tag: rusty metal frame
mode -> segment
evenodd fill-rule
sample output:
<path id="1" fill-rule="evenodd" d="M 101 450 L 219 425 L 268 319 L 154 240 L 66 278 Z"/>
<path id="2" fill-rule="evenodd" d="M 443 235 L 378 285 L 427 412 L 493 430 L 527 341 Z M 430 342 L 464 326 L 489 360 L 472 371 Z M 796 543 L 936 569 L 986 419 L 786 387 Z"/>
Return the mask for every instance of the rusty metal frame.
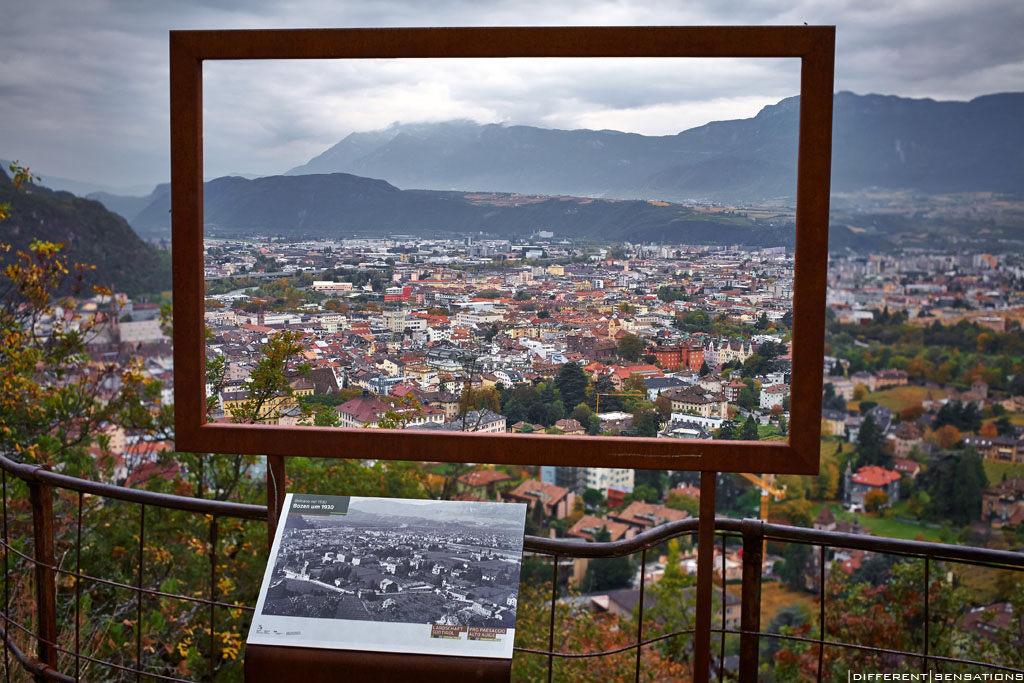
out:
<path id="1" fill-rule="evenodd" d="M 183 451 L 314 457 L 355 455 L 383 459 L 613 467 L 740 472 L 816 473 L 818 469 L 831 148 L 834 27 L 603 27 L 332 29 L 207 31 L 170 31 L 170 62 L 175 394 L 176 446 Z M 543 58 L 568 57 L 712 57 L 799 58 L 801 63 L 793 344 L 792 400 L 789 442 L 698 441 L 648 438 L 444 433 L 206 423 L 205 418 L 205 338 L 204 334 L 202 65 L 205 60 L 420 58 L 500 58 L 504 57 Z"/>

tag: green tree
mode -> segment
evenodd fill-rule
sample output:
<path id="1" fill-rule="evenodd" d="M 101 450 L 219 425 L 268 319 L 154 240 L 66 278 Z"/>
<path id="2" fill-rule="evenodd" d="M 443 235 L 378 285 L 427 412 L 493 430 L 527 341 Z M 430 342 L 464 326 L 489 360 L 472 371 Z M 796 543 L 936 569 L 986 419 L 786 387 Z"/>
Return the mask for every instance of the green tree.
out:
<path id="1" fill-rule="evenodd" d="M 1014 426 L 1008 417 L 1004 415 L 1005 416 L 1000 417 L 994 422 L 999 436 L 1005 436 L 1014 434 L 1015 432 Z"/>
<path id="2" fill-rule="evenodd" d="M 313 419 L 312 422 L 313 426 L 324 427 L 337 427 L 341 426 L 341 422 L 340 417 L 337 412 L 331 407 L 321 405 L 317 405 L 314 409 L 312 415 Z"/>
<path id="3" fill-rule="evenodd" d="M 606 497 L 599 490 L 588 488 L 582 493 L 583 500 L 587 507 L 592 509 L 604 503 Z"/>
<path id="4" fill-rule="evenodd" d="M 54 293 L 75 283 L 90 267 L 70 262 L 63 253 L 63 244 L 34 240 L 28 249 L 7 257 L 12 247 L 0 240 L 0 428 L 0 451 L 18 460 L 60 467 L 65 474 L 89 477 L 99 465 L 88 456 L 89 446 L 106 444 L 102 430 L 109 422 L 162 434 L 169 424 L 172 409 L 149 410 L 159 397 L 160 386 L 147 378 L 139 361 L 91 364 L 87 351 L 87 339 L 107 329 L 109 319 L 120 317 L 108 289 L 93 286 L 93 293 L 109 300 L 110 311 L 68 322 L 56 316 L 57 310 L 75 311 L 75 301 L 69 297 L 57 300 Z M 16 192 L 34 179 L 28 170 L 12 162 L 10 179 L 0 171 L 0 184 L 12 186 L 8 191 Z M 0 220 L 8 218 L 12 210 L 9 201 L 0 203 Z M 39 334 L 39 325 L 50 320 L 49 334 Z M 121 385 L 112 396 L 103 387 Z"/>
<path id="5" fill-rule="evenodd" d="M 627 587 L 631 584 L 634 571 L 632 562 L 629 557 L 619 557 L 615 558 L 601 558 L 590 561 L 583 583 L 584 591 L 588 592 L 608 590 Z M 595 542 L 607 542 L 611 541 L 611 535 L 605 525 L 593 535 Z"/>
<path id="6" fill-rule="evenodd" d="M 576 406 L 584 401 L 586 396 L 586 391 L 589 381 L 587 376 L 579 365 L 573 361 L 562 365 L 554 380 L 554 385 L 559 393 L 564 405 L 569 406 Z"/>
<path id="7" fill-rule="evenodd" d="M 840 395 L 836 394 L 832 383 L 825 383 L 823 387 L 823 394 L 822 409 L 828 409 L 846 412 L 846 400 Z M 788 406 L 784 404 L 784 409 L 788 410 Z"/>
<path id="8" fill-rule="evenodd" d="M 634 471 L 634 485 L 647 485 L 655 490 L 657 495 L 657 499 L 660 499 L 666 490 L 669 480 L 666 472 L 660 470 L 638 469 Z"/>
<path id="9" fill-rule="evenodd" d="M 730 420 L 727 420 L 723 422 L 721 427 L 715 435 L 715 439 L 726 440 L 734 440 L 738 438 L 735 429 L 734 423 Z"/>
<path id="10" fill-rule="evenodd" d="M 804 575 L 807 563 L 811 555 L 811 548 L 805 544 L 795 543 L 788 543 L 782 552 L 783 560 L 776 563 L 775 572 L 784 583 L 794 590 L 802 590 L 806 589 Z"/>
<path id="11" fill-rule="evenodd" d="M 687 512 L 692 516 L 698 516 L 699 512 L 699 499 L 695 497 L 681 494 L 670 494 L 664 504 L 668 507 Z"/>
<path id="12" fill-rule="evenodd" d="M 660 496 L 656 488 L 645 484 L 640 484 L 635 486 L 631 496 L 633 500 L 638 500 L 647 503 L 658 503 Z"/>
<path id="13" fill-rule="evenodd" d="M 742 440 L 754 441 L 758 440 L 758 429 L 757 424 L 753 416 L 748 416 L 741 429 L 739 437 Z"/>
<path id="14" fill-rule="evenodd" d="M 617 346 L 618 355 L 626 361 L 637 361 L 644 350 L 644 345 L 640 338 L 632 334 L 626 334 L 618 341 Z"/>
<path id="15" fill-rule="evenodd" d="M 651 625 L 645 627 L 645 633 L 649 633 L 649 637 L 655 637 L 688 629 L 694 626 L 696 592 L 692 588 L 696 582 L 695 577 L 682 572 L 678 539 L 673 538 L 668 543 L 664 574 L 660 580 L 646 590 L 650 596 L 650 604 L 645 606 L 645 621 Z M 676 637 L 659 641 L 655 647 L 666 658 L 676 662 L 687 663 L 692 655 L 692 639 Z"/>
<path id="16" fill-rule="evenodd" d="M 634 411 L 632 424 L 637 436 L 646 437 L 653 437 L 657 436 L 659 425 L 659 421 L 658 414 L 652 409 Z"/>
<path id="17" fill-rule="evenodd" d="M 736 404 L 737 405 L 747 410 L 751 410 L 759 406 L 759 401 L 756 392 L 747 386 L 743 386 L 737 395 Z"/>
<path id="18" fill-rule="evenodd" d="M 622 409 L 622 402 L 620 396 L 610 395 L 619 392 L 610 377 L 606 375 L 602 375 L 592 384 L 593 390 L 593 396 L 588 395 L 588 405 L 596 412 L 598 408 L 596 397 L 600 396 L 600 412 L 618 411 Z"/>
<path id="19" fill-rule="evenodd" d="M 888 495 L 884 490 L 878 489 L 873 489 L 866 494 L 864 498 L 865 508 L 867 512 L 876 512 L 883 507 L 890 501 Z"/>
<path id="20" fill-rule="evenodd" d="M 569 416 L 570 418 L 578 421 L 585 429 L 588 428 L 593 414 L 592 410 L 588 407 L 586 403 L 581 402 L 575 406 Z"/>
<path id="21" fill-rule="evenodd" d="M 835 567 L 829 572 L 824 591 L 829 607 L 826 611 L 824 628 L 837 642 L 858 643 L 885 643 L 887 648 L 916 652 L 924 652 L 925 612 L 922 587 L 928 591 L 928 652 L 954 652 L 969 659 L 985 660 L 976 641 L 985 639 L 967 638 L 956 628 L 963 615 L 963 606 L 971 601 L 969 591 L 962 586 L 947 583 L 943 575 L 933 573 L 926 585 L 923 560 L 913 559 L 892 564 L 889 581 L 877 587 L 867 582 L 857 582 Z M 841 680 L 852 670 L 887 670 L 893 660 L 884 652 L 827 647 L 823 654 L 823 669 L 826 680 Z M 790 641 L 783 641 L 780 653 L 776 656 L 774 676 L 783 680 L 802 680 L 817 677 L 818 651 Z M 1009 659 L 997 659 L 1017 666 L 1021 661 L 1019 641 Z"/>
<path id="22" fill-rule="evenodd" d="M 806 635 L 810 630 L 812 618 L 806 606 L 796 603 L 781 608 L 770 621 L 765 629 L 765 633 L 778 633 L 786 635 Z M 784 645 L 786 641 L 776 638 L 762 638 L 760 645 L 760 661 L 774 663 L 776 654 Z"/>
<path id="23" fill-rule="evenodd" d="M 932 460 L 927 470 L 922 473 L 920 486 L 927 492 L 933 512 L 938 519 L 950 521 L 958 525 L 966 525 L 976 521 L 981 517 L 983 493 L 988 484 L 980 456 L 972 451 L 947 452 Z"/>
<path id="24" fill-rule="evenodd" d="M 891 462 L 891 456 L 883 450 L 883 435 L 871 415 L 867 415 L 863 420 L 857 437 L 858 467 L 873 465 L 888 467 Z"/>
<path id="25" fill-rule="evenodd" d="M 293 393 L 285 370 L 287 363 L 302 353 L 301 333 L 285 331 L 272 336 L 261 349 L 261 357 L 247 379 L 243 387 L 247 396 L 240 406 L 232 410 L 231 417 L 234 423 L 276 423 L 281 408 L 290 402 L 281 400 L 292 397 Z M 302 365 L 299 370 L 308 373 L 309 365 Z"/>

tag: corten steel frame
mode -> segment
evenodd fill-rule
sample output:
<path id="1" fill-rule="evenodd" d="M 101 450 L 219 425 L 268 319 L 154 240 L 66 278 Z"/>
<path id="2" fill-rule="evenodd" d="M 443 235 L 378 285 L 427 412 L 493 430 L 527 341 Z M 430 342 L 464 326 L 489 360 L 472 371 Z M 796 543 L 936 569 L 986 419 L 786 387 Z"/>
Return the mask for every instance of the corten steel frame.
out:
<path id="1" fill-rule="evenodd" d="M 171 132 L 176 446 L 183 451 L 305 456 L 356 455 L 384 459 L 531 465 L 557 463 L 570 466 L 814 474 L 818 469 L 831 146 L 834 27 L 687 27 L 445 28 L 199 31 L 170 31 Z M 793 335 L 792 410 L 789 443 L 538 435 L 508 435 L 206 423 L 203 249 L 203 172 L 202 67 L 203 60 L 414 58 L 500 58 L 505 57 L 540 58 L 637 57 L 699 58 L 704 57 L 800 58 L 801 68 Z M 269 465 L 278 482 L 283 471 L 272 456 Z"/>

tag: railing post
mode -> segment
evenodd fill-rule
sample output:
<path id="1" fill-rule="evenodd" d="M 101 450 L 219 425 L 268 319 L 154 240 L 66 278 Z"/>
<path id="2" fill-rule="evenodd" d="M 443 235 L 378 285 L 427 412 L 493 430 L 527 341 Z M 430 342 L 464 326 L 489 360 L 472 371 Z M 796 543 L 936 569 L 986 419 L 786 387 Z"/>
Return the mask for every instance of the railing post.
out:
<path id="1" fill-rule="evenodd" d="M 754 634 L 760 631 L 760 604 L 764 540 L 763 521 L 754 519 L 744 519 L 742 525 L 743 546 L 742 559 L 742 587 L 741 620 L 740 654 L 739 679 L 741 683 L 756 682 L 758 674 L 759 654 L 759 636 Z"/>
<path id="2" fill-rule="evenodd" d="M 53 516 L 53 503 L 52 486 L 30 481 L 28 483 L 33 519 L 33 527 L 35 550 L 35 577 L 36 581 L 38 658 L 43 663 L 55 669 L 57 663 L 56 591 L 54 565 Z"/>
<path id="3" fill-rule="evenodd" d="M 700 482 L 700 499 L 698 537 L 696 614 L 694 645 L 694 670 L 693 679 L 695 683 L 706 683 L 710 676 L 710 654 L 713 575 L 714 568 L 713 564 L 715 524 L 715 509 L 716 471 L 702 471 Z"/>
<path id="4" fill-rule="evenodd" d="M 285 460 L 283 456 L 277 455 L 268 455 L 266 479 L 268 513 L 267 517 L 268 525 L 268 551 L 272 547 L 278 521 L 283 507 L 285 496 Z"/>

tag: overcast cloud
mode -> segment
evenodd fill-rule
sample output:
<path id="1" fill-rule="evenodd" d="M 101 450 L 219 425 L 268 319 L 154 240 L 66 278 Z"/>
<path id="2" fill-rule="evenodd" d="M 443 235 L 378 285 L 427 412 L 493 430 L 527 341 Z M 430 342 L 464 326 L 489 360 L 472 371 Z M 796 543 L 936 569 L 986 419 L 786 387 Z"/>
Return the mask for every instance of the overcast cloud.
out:
<path id="1" fill-rule="evenodd" d="M 169 179 L 167 31 L 173 29 L 495 25 L 725 25 L 832 24 L 837 26 L 836 90 L 964 100 L 988 93 L 1024 90 L 1024 3 L 1017 0 L 830 0 L 642 1 L 474 0 L 374 0 L 222 0 L 215 2 L 150 2 L 134 0 L 36 0 L 5 6 L 0 44 L 0 157 L 18 159 L 45 173 L 116 186 L 152 184 Z M 713 120 L 748 117 L 798 90 L 798 66 L 794 60 L 621 60 L 509 60 L 493 61 L 413 60 L 370 63 L 208 63 L 205 68 L 206 174 L 281 172 L 308 160 L 351 132 L 378 129 L 395 120 L 406 122 L 468 118 L 478 121 L 570 128 L 611 128 L 649 134 L 669 134 Z"/>

